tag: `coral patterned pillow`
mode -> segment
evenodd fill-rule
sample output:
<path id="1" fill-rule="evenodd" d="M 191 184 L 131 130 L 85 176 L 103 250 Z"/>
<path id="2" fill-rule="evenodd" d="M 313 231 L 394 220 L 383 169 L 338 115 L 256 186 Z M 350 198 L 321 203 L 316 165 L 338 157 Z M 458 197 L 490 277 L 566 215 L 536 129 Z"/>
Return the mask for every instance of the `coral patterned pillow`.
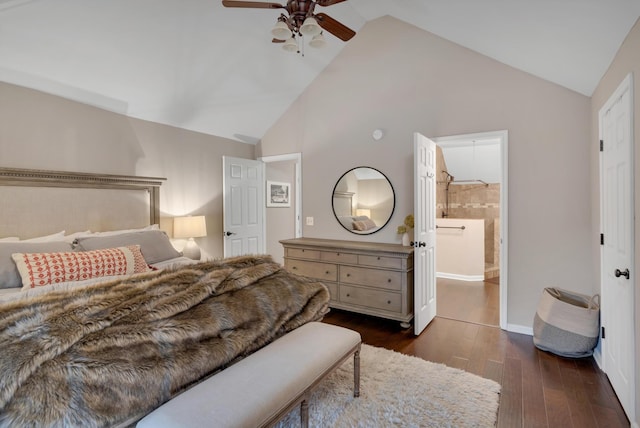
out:
<path id="1" fill-rule="evenodd" d="M 139 244 L 123 247 L 88 251 L 47 253 L 15 253 L 11 255 L 15 262 L 22 279 L 23 290 L 36 287 L 65 282 L 81 281 L 93 278 L 122 275 L 129 275 L 135 273 L 146 272 L 150 270 L 140 250 Z"/>

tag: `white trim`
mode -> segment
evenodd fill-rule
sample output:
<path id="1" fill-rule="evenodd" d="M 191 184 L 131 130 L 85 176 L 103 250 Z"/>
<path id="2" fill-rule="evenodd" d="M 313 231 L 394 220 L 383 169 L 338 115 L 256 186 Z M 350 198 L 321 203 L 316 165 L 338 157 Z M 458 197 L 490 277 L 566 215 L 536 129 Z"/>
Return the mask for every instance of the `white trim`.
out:
<path id="1" fill-rule="evenodd" d="M 512 324 L 507 324 L 506 326 L 506 330 L 510 332 L 532 336 L 533 336 L 533 328 L 531 327 L 524 326 Z"/>
<path id="2" fill-rule="evenodd" d="M 496 138 L 500 140 L 501 156 L 501 170 L 500 213 L 500 322 L 500 328 L 511 332 L 508 322 L 508 131 L 506 130 L 479 133 L 449 136 L 432 139 L 438 145 L 447 145 L 459 140 L 474 140 Z"/>
<path id="3" fill-rule="evenodd" d="M 302 219 L 301 215 L 302 199 L 302 167 L 301 162 L 302 156 L 300 152 L 294 153 L 259 157 L 258 160 L 267 163 L 286 161 L 295 161 L 295 200 L 294 204 L 295 226 L 295 237 L 297 238 L 302 237 Z M 266 221 L 265 223 L 265 237 L 266 235 Z"/>
<path id="4" fill-rule="evenodd" d="M 455 280 L 471 282 L 484 281 L 484 275 L 465 275 L 457 274 L 442 272 L 436 272 L 436 277 L 439 278 L 451 279 Z"/>

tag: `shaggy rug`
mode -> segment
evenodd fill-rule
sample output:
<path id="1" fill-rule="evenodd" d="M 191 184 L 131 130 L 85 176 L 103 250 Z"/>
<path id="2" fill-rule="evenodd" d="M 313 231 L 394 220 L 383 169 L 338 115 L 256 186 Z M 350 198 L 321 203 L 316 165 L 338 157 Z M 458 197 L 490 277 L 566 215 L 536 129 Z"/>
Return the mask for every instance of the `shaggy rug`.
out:
<path id="1" fill-rule="evenodd" d="M 321 383 L 315 391 L 309 404 L 310 427 L 492 427 L 496 426 L 500 387 L 498 383 L 463 371 L 377 347 L 362 345 L 361 354 L 361 397 L 353 398 L 353 358 Z M 300 426 L 299 409 L 295 409 L 276 426 L 280 428 Z"/>

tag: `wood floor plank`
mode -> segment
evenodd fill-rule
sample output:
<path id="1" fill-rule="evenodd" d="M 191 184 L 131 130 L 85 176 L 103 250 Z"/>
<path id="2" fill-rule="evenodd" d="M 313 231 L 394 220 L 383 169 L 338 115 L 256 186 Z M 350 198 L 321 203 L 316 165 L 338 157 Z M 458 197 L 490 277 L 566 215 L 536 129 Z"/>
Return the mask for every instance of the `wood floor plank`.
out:
<path id="1" fill-rule="evenodd" d="M 544 388 L 544 399 L 547 416 L 547 424 L 542 426 L 571 428 L 569 427 L 582 428 L 582 426 L 577 426 L 573 424 L 569 403 L 565 393 L 562 389 Z"/>
<path id="2" fill-rule="evenodd" d="M 522 371 L 522 366 L 521 361 L 517 359 L 507 358 L 505 361 L 501 387 L 502 386 L 498 417 L 498 428 L 518 428 L 523 426 L 523 416 Z"/>
<path id="3" fill-rule="evenodd" d="M 491 360 L 487 360 L 485 364 L 485 368 L 484 372 L 480 375 L 484 377 L 495 381 L 501 384 L 503 383 L 503 375 L 504 365 L 503 363 Z"/>
<path id="4" fill-rule="evenodd" d="M 543 352 L 542 351 L 537 353 L 540 365 L 540 368 L 543 385 L 546 389 L 564 390 L 561 373 L 558 358 L 549 353 Z"/>

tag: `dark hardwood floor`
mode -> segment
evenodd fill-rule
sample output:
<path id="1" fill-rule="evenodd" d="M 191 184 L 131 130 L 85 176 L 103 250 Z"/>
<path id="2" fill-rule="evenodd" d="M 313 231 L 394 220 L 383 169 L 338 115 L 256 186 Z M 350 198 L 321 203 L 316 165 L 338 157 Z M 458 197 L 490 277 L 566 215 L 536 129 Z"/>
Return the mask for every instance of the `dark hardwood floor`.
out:
<path id="1" fill-rule="evenodd" d="M 530 336 L 507 332 L 495 327 L 438 317 L 418 337 L 414 336 L 412 329 L 402 329 L 398 322 L 332 309 L 323 322 L 344 326 L 360 332 L 364 343 L 374 346 L 382 347 L 461 369 L 497 381 L 502 387 L 497 426 L 501 428 L 532 427 L 559 427 L 563 428 L 604 427 L 629 427 L 629 423 L 605 375 L 601 372 L 592 358 L 576 359 L 563 358 L 538 350 L 534 345 Z"/>
<path id="2" fill-rule="evenodd" d="M 499 298 L 499 279 L 480 281 L 465 281 L 442 278 L 437 278 L 437 315 L 441 317 L 446 318 L 492 326 L 500 326 L 499 317 L 500 313 Z"/>

